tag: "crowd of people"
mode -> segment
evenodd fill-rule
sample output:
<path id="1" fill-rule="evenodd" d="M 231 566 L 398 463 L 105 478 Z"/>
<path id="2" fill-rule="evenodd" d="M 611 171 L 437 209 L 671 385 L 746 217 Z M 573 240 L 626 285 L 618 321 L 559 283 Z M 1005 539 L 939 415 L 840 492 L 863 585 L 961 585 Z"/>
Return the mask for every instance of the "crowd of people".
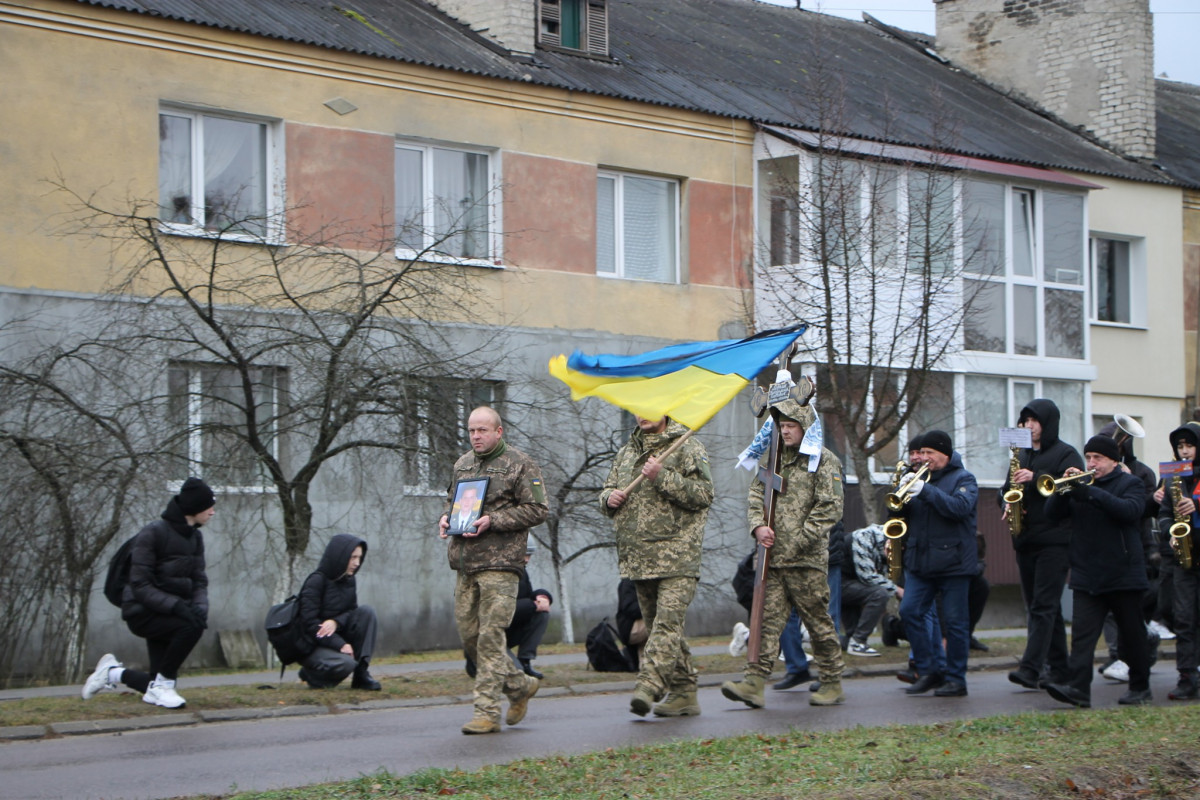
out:
<path id="1" fill-rule="evenodd" d="M 946 431 L 928 430 L 913 438 L 889 499 L 890 524 L 843 530 L 843 471 L 837 456 L 827 448 L 804 446 L 817 417 L 811 405 L 790 397 L 771 406 L 779 457 L 760 469 L 747 497 L 747 532 L 759 558 L 770 561 L 758 584 L 756 631 L 739 624 L 734 646 L 758 636 L 741 678 L 721 685 L 725 698 L 756 709 L 766 707 L 765 689 L 782 649 L 788 669 L 777 690 L 811 682 L 810 705 L 843 704 L 844 655 L 878 657 L 868 639 L 882 623 L 885 645 L 904 637 L 911 646 L 907 693 L 966 697 L 968 650 L 985 648 L 973 635 L 987 595 L 977 523 L 978 485 Z M 1105 671 L 1122 664 L 1129 684 L 1121 704 L 1145 704 L 1152 699 L 1148 678 L 1156 640 L 1146 623 L 1176 630 L 1179 682 L 1170 699 L 1194 699 L 1200 692 L 1197 626 L 1200 622 L 1200 566 L 1181 549 L 1191 538 L 1174 535 L 1196 524 L 1195 474 L 1158 487 L 1117 429 L 1093 435 L 1080 452 L 1059 438 L 1059 410 L 1051 400 L 1037 399 L 1022 409 L 1016 426 L 1028 429 L 1032 447 L 1014 448 L 1010 474 L 1001 510 L 1011 529 L 1028 624 L 1025 650 L 1008 680 L 1075 706 L 1090 707 L 1094 647 L 1104 633 L 1114 654 Z M 499 413 L 482 406 L 470 414 L 467 431 L 471 449 L 456 461 L 439 527 L 455 577 L 454 615 L 474 689 L 472 718 L 461 728 L 466 735 L 500 732 L 503 701 L 507 726 L 520 724 L 541 684 L 531 661 L 545 632 L 552 595 L 532 588 L 525 567 L 534 549 L 528 530 L 545 521 L 549 510 L 539 466 L 507 442 Z M 621 636 L 636 654 L 637 679 L 628 709 L 637 716 L 679 717 L 700 714 L 696 670 L 683 630 L 698 585 L 706 520 L 715 492 L 705 447 L 689 429 L 667 418 L 636 418 L 637 426 L 616 455 L 598 499 L 614 530 L 621 585 Z M 207 626 L 208 604 L 202 526 L 214 516 L 215 496 L 203 481 L 190 477 L 157 520 L 137 534 L 121 615 L 133 633 L 147 641 L 149 671 L 130 670 L 106 653 L 82 689 L 84 699 L 124 683 L 150 703 L 175 709 L 186 701 L 174 690 L 179 668 Z M 336 686 L 349 676 L 355 689 L 380 689 L 368 671 L 377 631 L 374 611 L 357 603 L 355 580 L 369 548 L 361 537 L 335 535 L 299 593 L 299 613 L 310 645 L 299 674 L 313 688 Z M 1200 424 L 1188 423 L 1171 432 L 1169 440 L 1179 462 L 1196 462 Z M 1070 649 L 1061 602 L 1068 578 L 1073 597 Z M 810 639 L 816 676 L 800 646 L 801 625 Z M 884 616 L 894 598 L 899 616 Z M 1052 491 L 1039 491 L 1049 475 Z"/>

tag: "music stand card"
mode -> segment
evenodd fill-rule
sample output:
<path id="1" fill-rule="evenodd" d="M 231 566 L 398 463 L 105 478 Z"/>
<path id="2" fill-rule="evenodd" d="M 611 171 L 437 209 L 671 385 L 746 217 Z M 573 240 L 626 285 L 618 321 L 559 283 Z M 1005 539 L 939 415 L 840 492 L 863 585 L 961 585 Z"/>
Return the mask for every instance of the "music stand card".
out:
<path id="1" fill-rule="evenodd" d="M 1193 474 L 1193 462 L 1189 461 L 1171 461 L 1169 462 L 1160 462 L 1159 467 L 1159 472 L 1161 478 L 1168 479 L 1175 477 L 1189 476 Z"/>
<path id="2" fill-rule="evenodd" d="M 1032 435 L 1029 429 L 1021 427 L 1013 428 L 999 428 L 999 444 L 1005 447 L 1032 448 Z"/>
<path id="3" fill-rule="evenodd" d="M 483 500 L 486 496 L 489 478 L 462 479 L 456 482 L 453 502 L 449 518 L 449 527 L 446 534 L 457 535 L 474 531 L 474 523 L 480 518 Z"/>

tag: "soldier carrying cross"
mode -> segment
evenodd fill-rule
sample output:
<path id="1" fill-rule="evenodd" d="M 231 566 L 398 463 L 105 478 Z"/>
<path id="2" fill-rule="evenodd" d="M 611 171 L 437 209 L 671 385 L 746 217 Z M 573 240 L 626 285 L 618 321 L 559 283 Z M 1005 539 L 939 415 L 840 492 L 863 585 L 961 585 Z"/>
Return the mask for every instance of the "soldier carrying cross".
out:
<path id="1" fill-rule="evenodd" d="M 817 457 L 800 451 L 805 433 L 816 421 L 816 414 L 804 392 L 789 391 L 790 376 L 785 369 L 790 352 L 782 357 L 779 379 L 767 397 L 774 425 L 768 462 L 749 491 L 748 520 L 750 530 L 758 545 L 759 564 L 755 606 L 752 611 L 750 650 L 742 681 L 727 681 L 720 687 L 725 697 L 757 709 L 765 706 L 764 687 L 779 653 L 779 638 L 793 606 L 810 633 L 821 687 L 809 697 L 811 705 L 837 705 L 844 701 L 841 683 L 843 660 L 836 629 L 828 611 L 829 591 L 827 580 L 828 532 L 842 517 L 843 491 L 840 460 L 824 446 Z"/>

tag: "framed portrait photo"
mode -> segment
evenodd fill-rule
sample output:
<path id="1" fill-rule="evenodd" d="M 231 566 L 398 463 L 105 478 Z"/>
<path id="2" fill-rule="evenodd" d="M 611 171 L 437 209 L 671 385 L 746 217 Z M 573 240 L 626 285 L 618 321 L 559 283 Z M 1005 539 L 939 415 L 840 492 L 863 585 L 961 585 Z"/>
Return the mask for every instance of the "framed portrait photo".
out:
<path id="1" fill-rule="evenodd" d="M 489 479 L 489 477 L 460 480 L 456 482 L 453 502 L 449 517 L 449 527 L 446 534 L 457 535 L 474 531 L 474 524 L 480 517 L 483 502 L 486 496 Z"/>

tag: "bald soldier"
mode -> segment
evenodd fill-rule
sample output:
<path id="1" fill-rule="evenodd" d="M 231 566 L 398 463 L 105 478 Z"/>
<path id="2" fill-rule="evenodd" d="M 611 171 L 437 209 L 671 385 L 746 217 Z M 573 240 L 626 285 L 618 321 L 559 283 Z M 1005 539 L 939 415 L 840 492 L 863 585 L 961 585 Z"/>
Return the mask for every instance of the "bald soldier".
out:
<path id="1" fill-rule="evenodd" d="M 774 527 L 767 526 L 764 510 L 764 485 L 758 480 L 749 488 L 748 523 L 752 537 L 770 551 L 770 567 L 767 573 L 759 660 L 746 664 L 742 681 L 727 681 L 720 687 L 725 697 L 757 709 L 765 706 L 764 687 L 778 656 L 780 635 L 793 606 L 810 634 L 821 687 L 808 698 L 811 705 L 836 705 L 844 701 L 841 683 L 843 660 L 839 639 L 829 611 L 828 558 L 828 533 L 843 515 L 843 489 L 840 460 L 829 450 L 823 447 L 815 471 L 810 471 L 810 456 L 799 451 L 805 432 L 817 419 L 813 408 L 788 399 L 776 406 L 780 413 L 778 434 L 781 438 L 780 472 L 786 483 L 786 491 L 776 497 Z"/>
<path id="2" fill-rule="evenodd" d="M 655 420 L 637 417 L 637 428 L 617 454 L 600 495 L 601 509 L 614 521 L 620 576 L 632 580 L 648 632 L 630 711 L 644 717 L 652 708 L 656 716 L 698 716 L 697 675 L 684 634 L 685 615 L 697 587 L 707 512 L 714 494 L 705 447 L 693 436 L 665 459 L 662 453 L 687 432 L 687 428 L 665 417 Z M 645 481 L 628 493 L 624 490 L 639 474 Z"/>
<path id="3" fill-rule="evenodd" d="M 439 522 L 441 538 L 450 538 L 448 553 L 451 568 L 457 572 L 455 595 L 455 617 L 466 657 L 476 664 L 473 718 L 461 728 L 464 734 L 486 734 L 500 731 L 501 697 L 506 696 L 510 703 L 505 721 L 511 727 L 525 717 L 529 701 L 538 691 L 539 681 L 515 666 L 506 649 L 506 629 L 514 617 L 520 575 L 524 570 L 529 528 L 546 521 L 548 510 L 540 468 L 530 457 L 505 443 L 500 415 L 489 407 L 478 407 L 469 415 L 468 432 L 472 450 L 459 458 L 454 466 L 454 480 L 449 489 L 444 513 Z M 488 478 L 487 490 L 477 519 L 462 534 L 450 536 L 450 513 L 458 481 Z"/>

